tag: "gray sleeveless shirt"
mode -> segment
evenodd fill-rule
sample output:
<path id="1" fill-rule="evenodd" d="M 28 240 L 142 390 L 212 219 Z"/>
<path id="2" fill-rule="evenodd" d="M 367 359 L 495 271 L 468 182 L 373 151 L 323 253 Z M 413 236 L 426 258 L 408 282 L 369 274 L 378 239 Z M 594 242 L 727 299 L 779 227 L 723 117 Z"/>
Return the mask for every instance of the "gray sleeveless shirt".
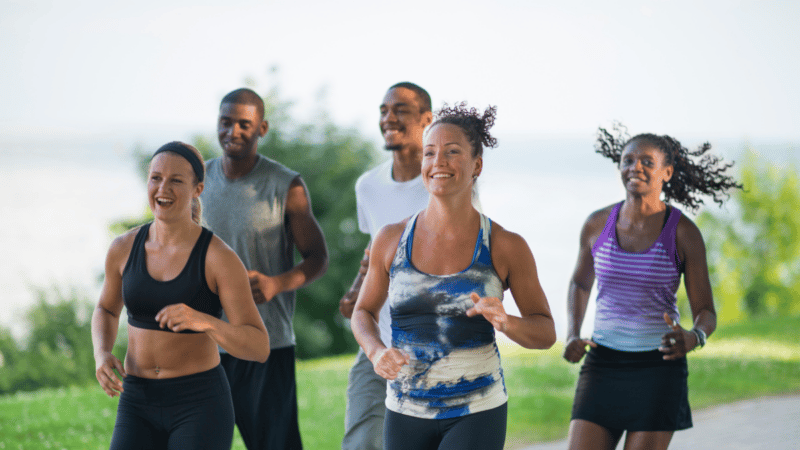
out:
<path id="1" fill-rule="evenodd" d="M 204 224 L 233 249 L 242 261 L 247 270 L 255 270 L 270 276 L 280 275 L 294 267 L 294 247 L 285 227 L 285 209 L 288 190 L 291 183 L 300 174 L 268 158 L 258 154 L 258 161 L 250 173 L 238 179 L 230 180 L 223 174 L 221 157 L 207 161 L 205 187 L 201 195 Z M 256 305 L 269 333 L 271 350 L 296 345 L 292 322 L 295 306 L 295 292 L 283 292 L 268 302 Z"/>

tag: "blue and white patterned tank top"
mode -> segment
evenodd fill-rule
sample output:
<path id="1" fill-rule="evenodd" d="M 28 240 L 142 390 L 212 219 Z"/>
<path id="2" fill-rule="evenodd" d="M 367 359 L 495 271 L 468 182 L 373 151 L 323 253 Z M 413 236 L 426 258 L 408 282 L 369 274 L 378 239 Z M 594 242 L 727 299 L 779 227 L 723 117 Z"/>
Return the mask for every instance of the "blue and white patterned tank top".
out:
<path id="1" fill-rule="evenodd" d="M 386 407 L 392 411 L 420 418 L 453 418 L 498 407 L 508 400 L 493 326 L 482 316 L 467 317 L 466 311 L 474 305 L 469 295 L 474 292 L 481 296 L 503 298 L 503 285 L 492 264 L 490 250 L 491 221 L 483 215 L 471 265 L 466 269 L 453 275 L 430 275 L 417 270 L 411 262 L 412 242 L 418 213 L 410 218 L 398 246 L 390 271 L 388 298 L 390 305 L 392 333 L 392 345 L 407 352 L 411 359 L 410 364 L 403 367 L 396 379 L 387 383 Z"/>

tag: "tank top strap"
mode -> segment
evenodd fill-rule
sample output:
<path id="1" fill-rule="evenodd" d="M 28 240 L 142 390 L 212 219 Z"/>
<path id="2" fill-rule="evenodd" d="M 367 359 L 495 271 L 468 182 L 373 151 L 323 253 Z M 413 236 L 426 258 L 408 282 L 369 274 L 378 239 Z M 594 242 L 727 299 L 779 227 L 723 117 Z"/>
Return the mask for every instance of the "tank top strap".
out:
<path id="1" fill-rule="evenodd" d="M 131 270 L 141 269 L 142 264 L 146 264 L 145 249 L 145 244 L 151 223 L 148 223 L 141 226 L 135 237 L 125 268 L 123 269 L 123 273 L 127 272 Z"/>
<path id="2" fill-rule="evenodd" d="M 410 264 L 411 258 L 409 240 L 413 238 L 413 233 L 418 215 L 422 211 L 420 211 L 410 217 L 407 222 L 403 233 L 398 244 L 390 272 L 394 272 L 395 268 L 404 266 Z"/>
<path id="3" fill-rule="evenodd" d="M 670 209 L 670 214 L 666 222 L 662 233 L 659 238 L 659 239 L 669 255 L 671 261 L 678 270 L 682 273 L 682 263 L 678 254 L 676 241 L 677 227 L 680 220 L 682 213 L 679 209 L 672 207 Z"/>
<path id="4" fill-rule="evenodd" d="M 615 235 L 615 230 L 618 216 L 623 202 L 620 202 L 614 206 L 611 211 L 604 227 L 600 235 L 595 242 L 592 248 L 592 254 L 595 254 L 600 247 L 608 240 Z"/>
<path id="5" fill-rule="evenodd" d="M 205 262 L 208 249 L 213 233 L 204 227 L 202 227 L 201 234 L 192 250 L 187 263 L 188 267 L 188 270 L 193 272 L 207 285 L 205 277 Z"/>
<path id="6" fill-rule="evenodd" d="M 482 243 L 485 248 L 489 251 L 491 251 L 490 243 L 491 227 L 492 223 L 490 219 L 485 215 L 481 213 L 481 224 L 480 231 L 482 238 Z"/>

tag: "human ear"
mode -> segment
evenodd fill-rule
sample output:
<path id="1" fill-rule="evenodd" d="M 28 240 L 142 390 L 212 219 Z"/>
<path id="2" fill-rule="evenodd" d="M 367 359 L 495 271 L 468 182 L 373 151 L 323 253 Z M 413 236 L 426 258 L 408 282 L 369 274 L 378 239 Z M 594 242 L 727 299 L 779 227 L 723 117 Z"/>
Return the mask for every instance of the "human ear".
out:
<path id="1" fill-rule="evenodd" d="M 481 174 L 482 170 L 482 158 L 483 157 L 479 156 L 475 158 L 475 168 L 473 172 L 473 179 L 475 179 Z"/>
<path id="2" fill-rule="evenodd" d="M 433 120 L 433 116 L 432 111 L 426 111 L 422 114 L 421 121 L 421 122 L 424 128 L 431 124 Z"/>
<path id="3" fill-rule="evenodd" d="M 670 181 L 674 172 L 674 166 L 671 165 L 665 168 L 665 177 L 662 183 L 666 183 Z"/>

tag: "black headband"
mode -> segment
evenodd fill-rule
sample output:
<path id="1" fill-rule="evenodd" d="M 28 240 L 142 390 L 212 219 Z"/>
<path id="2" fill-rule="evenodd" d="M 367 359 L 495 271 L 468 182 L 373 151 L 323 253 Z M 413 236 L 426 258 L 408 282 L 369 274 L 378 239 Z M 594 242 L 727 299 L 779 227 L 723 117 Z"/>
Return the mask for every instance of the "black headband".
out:
<path id="1" fill-rule="evenodd" d="M 204 167 L 197 155 L 182 143 L 177 141 L 173 141 L 162 146 L 154 153 L 150 160 L 160 153 L 169 151 L 177 154 L 185 158 L 191 165 L 199 182 L 204 181 Z"/>

